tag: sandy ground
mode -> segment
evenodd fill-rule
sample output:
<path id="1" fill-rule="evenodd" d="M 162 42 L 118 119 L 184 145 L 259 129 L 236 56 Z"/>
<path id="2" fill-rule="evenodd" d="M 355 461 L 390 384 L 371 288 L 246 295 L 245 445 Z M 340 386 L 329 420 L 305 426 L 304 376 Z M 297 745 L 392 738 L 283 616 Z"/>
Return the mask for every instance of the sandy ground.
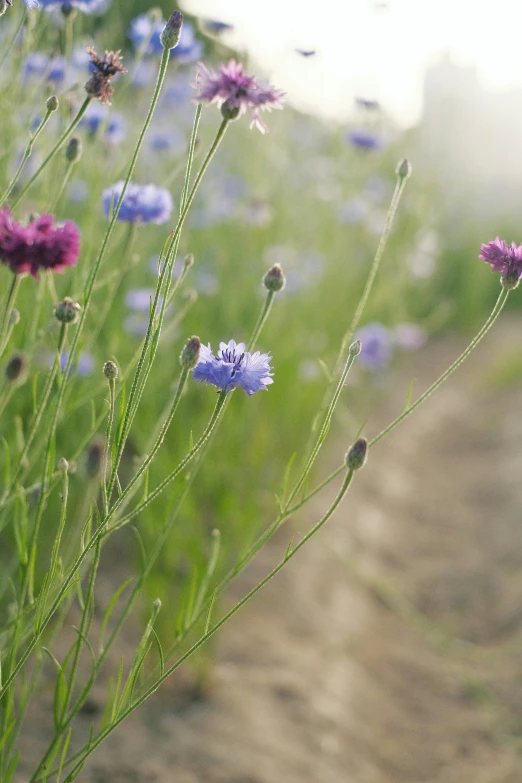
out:
<path id="1" fill-rule="evenodd" d="M 521 321 L 507 321 L 487 339 L 470 361 L 423 408 L 373 450 L 351 493 L 329 525 L 221 632 L 211 684 L 205 697 L 191 698 L 185 674 L 169 683 L 101 747 L 78 778 L 85 783 L 520 783 L 522 779 L 522 480 L 522 385 L 500 390 L 491 384 L 490 359 L 505 348 L 522 350 Z M 414 360 L 419 392 L 456 356 L 464 341 L 451 339 L 432 344 Z M 275 563 L 291 534 L 286 529 L 234 586 L 234 596 L 240 596 Z M 398 374 L 402 397 L 388 399 L 371 422 L 370 435 L 399 411 L 407 380 Z M 43 700 L 30 727 L 37 750 L 50 705 Z M 312 522 L 325 506 L 325 497 L 312 509 Z"/>

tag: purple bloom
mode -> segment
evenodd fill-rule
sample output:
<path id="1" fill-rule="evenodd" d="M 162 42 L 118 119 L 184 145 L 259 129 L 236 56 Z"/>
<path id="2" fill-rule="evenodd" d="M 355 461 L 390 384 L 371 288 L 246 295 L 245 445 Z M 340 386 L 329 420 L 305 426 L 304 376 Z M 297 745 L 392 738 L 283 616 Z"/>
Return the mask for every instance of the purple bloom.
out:
<path id="1" fill-rule="evenodd" d="M 142 185 L 130 183 L 126 191 L 117 219 L 119 221 L 161 224 L 169 220 L 173 209 L 173 202 L 170 192 L 163 188 L 159 188 L 152 184 Z M 109 217 L 111 210 L 117 203 L 123 190 L 124 182 L 121 180 L 103 192 L 103 209 L 105 216 Z"/>
<path id="2" fill-rule="evenodd" d="M 68 221 L 62 226 L 54 227 L 54 216 L 45 214 L 36 218 L 26 226 L 15 221 L 7 205 L 0 210 L 0 258 L 16 274 L 27 272 L 36 278 L 40 269 L 51 269 L 56 272 L 62 272 L 65 267 L 76 265 L 80 250 L 80 233 L 74 222 Z"/>
<path id="3" fill-rule="evenodd" d="M 243 66 L 231 59 L 227 65 L 220 65 L 219 73 L 207 69 L 204 65 L 200 64 L 202 71 L 196 101 L 201 102 L 216 103 L 221 109 L 224 105 L 228 113 L 238 111 L 236 116 L 240 116 L 250 109 L 252 118 L 250 127 L 256 126 L 263 134 L 268 130 L 260 118 L 259 113 L 262 110 L 282 109 L 285 92 L 258 81 L 255 76 L 248 76 L 243 73 Z"/>
<path id="4" fill-rule="evenodd" d="M 378 150 L 382 145 L 382 141 L 378 135 L 371 131 L 364 129 L 353 130 L 348 133 L 347 138 L 356 147 L 367 150 Z"/>
<path id="5" fill-rule="evenodd" d="M 108 7 L 110 0 L 39 0 L 39 5 L 46 10 L 52 10 L 60 7 L 64 15 L 70 13 L 74 8 L 88 14 L 96 14 L 103 13 Z"/>
<path id="6" fill-rule="evenodd" d="M 358 330 L 353 339 L 361 341 L 361 351 L 357 358 L 359 361 L 369 369 L 376 370 L 383 368 L 389 363 L 392 355 L 392 340 L 389 330 L 381 324 L 377 323 L 371 323 Z"/>
<path id="7" fill-rule="evenodd" d="M 215 385 L 219 389 L 228 392 L 240 386 L 249 396 L 260 390 L 266 390 L 267 386 L 273 382 L 271 368 L 269 362 L 271 354 L 261 354 L 258 350 L 253 354 L 246 352 L 244 343 L 236 344 L 234 340 L 230 340 L 228 344 L 222 343 L 216 357 L 212 352 L 209 346 L 201 345 L 200 354 L 200 359 L 194 370 L 193 379 Z"/>
<path id="8" fill-rule="evenodd" d="M 518 247 L 513 241 L 509 247 L 506 242 L 498 237 L 493 241 L 491 241 L 487 244 L 482 244 L 479 258 L 490 264 L 493 272 L 500 272 L 503 278 L 508 278 L 512 280 L 519 280 L 522 276 L 522 244 Z"/>

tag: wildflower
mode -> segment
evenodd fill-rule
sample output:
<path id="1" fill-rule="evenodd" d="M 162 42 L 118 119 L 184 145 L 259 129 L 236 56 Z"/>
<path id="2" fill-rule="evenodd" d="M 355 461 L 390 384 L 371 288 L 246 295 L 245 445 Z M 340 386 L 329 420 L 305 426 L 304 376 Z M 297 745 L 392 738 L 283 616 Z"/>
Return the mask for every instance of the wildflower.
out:
<path id="1" fill-rule="evenodd" d="M 7 205 L 0 210 L 0 257 L 11 269 L 16 274 L 27 272 L 36 278 L 40 269 L 51 269 L 56 272 L 62 272 L 65 267 L 76 265 L 80 250 L 80 233 L 73 221 L 68 221 L 62 226 L 54 226 L 54 216 L 45 214 L 36 218 L 26 226 L 15 221 Z"/>
<path id="2" fill-rule="evenodd" d="M 183 25 L 183 15 L 179 10 L 175 10 L 171 15 L 160 35 L 160 41 L 164 49 L 172 50 L 179 44 Z"/>
<path id="3" fill-rule="evenodd" d="M 196 336 L 192 336 L 185 345 L 180 356 L 180 362 L 182 367 L 187 370 L 194 369 L 199 361 L 201 346 L 200 338 Z"/>
<path id="4" fill-rule="evenodd" d="M 361 342 L 361 349 L 358 360 L 369 369 L 376 370 L 383 368 L 389 363 L 392 355 L 392 340 L 388 329 L 380 323 L 371 323 L 357 331 L 355 338 Z"/>
<path id="5" fill-rule="evenodd" d="M 246 352 L 244 343 L 236 344 L 234 340 L 230 340 L 228 344 L 222 343 L 216 357 L 212 352 L 210 346 L 201 345 L 200 352 L 200 359 L 194 370 L 193 379 L 215 385 L 219 389 L 228 392 L 240 386 L 249 396 L 260 390 L 266 390 L 267 386 L 273 382 L 271 368 L 269 362 L 271 354 L 261 354 L 258 350 L 253 354 Z"/>
<path id="6" fill-rule="evenodd" d="M 103 373 L 107 380 L 112 381 L 116 380 L 118 376 L 119 372 L 117 365 L 113 362 L 109 360 L 109 361 L 105 362 L 103 366 Z"/>
<path id="7" fill-rule="evenodd" d="M 93 47 L 89 47 L 87 50 L 90 56 L 93 74 L 84 87 L 91 98 L 97 99 L 103 104 L 110 105 L 112 96 L 114 89 L 110 83 L 115 76 L 119 73 L 126 73 L 127 71 L 121 64 L 120 51 L 105 51 L 103 58 L 99 57 Z"/>
<path id="8" fill-rule="evenodd" d="M 116 112 L 112 112 L 107 106 L 99 103 L 91 103 L 79 124 L 80 128 L 84 128 L 93 136 L 97 134 L 100 128 L 104 128 L 104 139 L 111 144 L 116 145 L 122 142 L 125 137 L 126 131 L 126 123 L 122 115 Z"/>
<path id="9" fill-rule="evenodd" d="M 169 219 L 173 209 L 172 197 L 169 191 L 151 184 L 141 185 L 129 183 L 118 214 L 118 221 L 162 224 Z M 125 183 L 121 180 L 103 192 L 103 207 L 104 213 L 108 218 L 111 211 L 118 202 Z"/>
<path id="10" fill-rule="evenodd" d="M 252 118 L 250 127 L 256 126 L 263 133 L 267 132 L 267 128 L 261 120 L 258 112 L 262 110 L 282 109 L 285 93 L 271 86 L 257 81 L 256 76 L 248 76 L 243 73 L 243 66 L 231 59 L 227 65 L 221 65 L 219 73 L 208 69 L 200 63 L 201 71 L 196 102 L 216 103 L 226 118 L 233 119 L 240 116 L 250 109 Z"/>
<path id="11" fill-rule="evenodd" d="M 517 286 L 519 281 L 522 276 L 522 244 L 518 247 L 513 241 L 509 247 L 506 242 L 497 238 L 493 241 L 481 245 L 481 251 L 479 257 L 491 265 L 493 272 L 500 272 L 501 274 L 503 285 L 508 288 L 513 288 Z"/>
<path id="12" fill-rule="evenodd" d="M 345 463 L 349 470 L 354 471 L 363 467 L 366 461 L 368 449 L 368 441 L 364 438 L 359 438 L 351 447 L 345 456 Z"/>
<path id="13" fill-rule="evenodd" d="M 70 297 L 66 297 L 63 301 L 57 304 L 55 308 L 55 316 L 60 323 L 67 324 L 73 324 L 77 322 L 81 314 L 82 308 L 79 304 L 74 302 Z"/>
<path id="14" fill-rule="evenodd" d="M 138 50 L 145 46 L 145 55 L 157 55 L 163 53 L 163 45 L 161 41 L 161 36 L 165 28 L 166 22 L 162 19 L 158 20 L 153 19 L 149 13 L 144 13 L 137 16 L 131 23 L 128 35 L 134 47 Z M 181 28 L 179 40 L 175 48 L 171 49 L 171 56 L 177 59 L 182 64 L 193 62 L 203 55 L 203 44 L 195 35 L 194 27 L 189 22 L 185 22 Z"/>
<path id="15" fill-rule="evenodd" d="M 371 150 L 378 150 L 382 145 L 382 141 L 378 135 L 366 129 L 359 130 L 353 130 L 348 133 L 347 138 L 349 142 L 360 149 Z"/>
<path id="16" fill-rule="evenodd" d="M 78 10 L 88 14 L 102 14 L 108 7 L 111 0 L 39 0 L 39 5 L 46 10 L 53 10 L 60 7 L 64 16 L 68 15 L 74 10 Z M 35 0 L 23 0 L 27 3 Z M 28 7 L 38 7 L 33 5 Z"/>

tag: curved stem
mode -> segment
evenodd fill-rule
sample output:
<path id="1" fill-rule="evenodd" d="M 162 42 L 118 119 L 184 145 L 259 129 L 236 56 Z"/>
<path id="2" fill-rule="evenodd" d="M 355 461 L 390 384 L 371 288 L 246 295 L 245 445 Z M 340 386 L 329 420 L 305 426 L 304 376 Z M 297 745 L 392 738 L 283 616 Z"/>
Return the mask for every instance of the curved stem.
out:
<path id="1" fill-rule="evenodd" d="M 258 339 L 264 325 L 270 313 L 274 297 L 274 292 L 268 290 L 264 305 L 259 316 L 251 336 L 247 344 L 247 351 L 252 351 Z"/>

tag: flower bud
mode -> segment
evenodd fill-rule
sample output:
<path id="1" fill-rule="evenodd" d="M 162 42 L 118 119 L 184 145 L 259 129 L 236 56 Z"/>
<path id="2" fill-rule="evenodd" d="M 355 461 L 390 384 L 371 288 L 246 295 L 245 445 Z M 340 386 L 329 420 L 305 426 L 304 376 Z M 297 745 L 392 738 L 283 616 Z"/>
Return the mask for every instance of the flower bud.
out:
<path id="1" fill-rule="evenodd" d="M 271 292 L 278 292 L 284 289 L 286 281 L 284 273 L 281 266 L 278 264 L 274 264 L 268 271 L 264 277 L 263 282 L 266 289 Z"/>
<path id="2" fill-rule="evenodd" d="M 69 469 L 69 464 L 67 460 L 63 457 L 59 460 L 58 465 L 58 469 L 63 476 L 64 476 L 68 473 Z"/>
<path id="3" fill-rule="evenodd" d="M 197 336 L 192 336 L 187 342 L 180 356 L 180 362 L 183 369 L 188 370 L 193 369 L 198 364 L 201 345 L 200 338 Z"/>
<path id="4" fill-rule="evenodd" d="M 352 446 L 347 453 L 345 457 L 345 464 L 349 470 L 354 471 L 363 467 L 367 459 L 368 441 L 364 438 L 359 438 Z"/>
<path id="5" fill-rule="evenodd" d="M 180 40 L 182 24 L 183 24 L 183 16 L 180 11 L 176 10 L 171 15 L 165 27 L 160 35 L 160 40 L 164 49 L 172 49 L 176 47 Z"/>
<path id="6" fill-rule="evenodd" d="M 82 309 L 80 305 L 76 303 L 69 297 L 64 297 L 66 298 L 55 307 L 55 316 L 60 323 L 67 324 L 72 324 L 77 322 Z"/>
<path id="7" fill-rule="evenodd" d="M 106 378 L 110 381 L 114 381 L 118 376 L 119 371 L 117 365 L 111 361 L 107 361 L 103 366 L 103 373 Z"/>
<path id="8" fill-rule="evenodd" d="M 501 283 L 502 287 L 508 290 L 513 290 L 518 287 L 520 281 L 519 274 L 517 270 L 511 270 L 501 276 Z"/>
<path id="9" fill-rule="evenodd" d="M 27 375 L 27 365 L 24 356 L 20 353 L 16 353 L 9 359 L 5 368 L 5 379 L 11 383 L 19 382 L 17 383 L 23 383 Z"/>
<path id="10" fill-rule="evenodd" d="M 74 137 L 70 139 L 65 148 L 65 157 L 67 162 L 71 164 L 77 162 L 81 158 L 82 152 L 82 144 L 80 138 Z"/>
<path id="11" fill-rule="evenodd" d="M 412 173 L 412 167 L 408 159 L 404 158 L 398 164 L 396 168 L 396 175 L 401 179 L 406 179 L 410 177 Z"/>
<path id="12" fill-rule="evenodd" d="M 240 108 L 239 106 L 235 106 L 231 105 L 229 100 L 226 100 L 222 105 L 221 109 L 221 113 L 224 119 L 230 121 L 235 120 L 239 116 Z"/>
<path id="13" fill-rule="evenodd" d="M 46 107 L 47 111 L 52 112 L 56 111 L 58 109 L 59 103 L 58 99 L 56 96 L 52 95 L 47 99 L 46 103 Z"/>
<path id="14" fill-rule="evenodd" d="M 355 357 L 360 354 L 362 346 L 361 342 L 360 340 L 356 340 L 350 345 L 349 350 L 349 354 L 351 357 Z"/>

